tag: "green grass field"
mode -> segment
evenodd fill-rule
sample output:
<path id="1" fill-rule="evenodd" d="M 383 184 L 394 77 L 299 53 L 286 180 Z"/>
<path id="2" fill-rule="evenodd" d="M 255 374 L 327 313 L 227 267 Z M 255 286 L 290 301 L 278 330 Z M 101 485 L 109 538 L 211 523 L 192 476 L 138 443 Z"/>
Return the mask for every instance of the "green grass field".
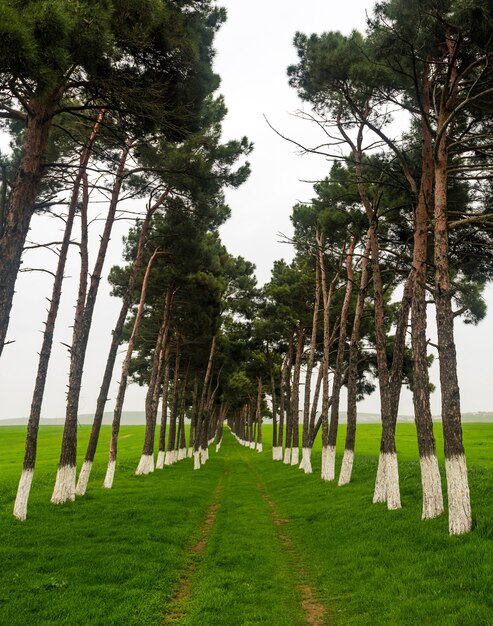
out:
<path id="1" fill-rule="evenodd" d="M 359 426 L 353 483 L 343 488 L 320 481 L 320 450 L 313 452 L 314 475 L 306 476 L 300 470 L 271 461 L 269 445 L 263 454 L 239 446 L 228 432 L 218 455 L 210 448 L 210 461 L 199 471 L 193 471 L 191 459 L 144 477 L 134 476 L 142 445 L 143 427 L 123 427 L 114 487 L 110 492 L 102 489 L 110 428 L 105 428 L 87 496 L 59 508 L 49 503 L 56 471 L 61 429 L 47 426 L 40 431 L 40 449 L 26 523 L 16 522 L 11 513 L 21 466 L 25 433 L 22 427 L 0 427 L 0 624 L 4 626 L 32 624 L 128 624 L 251 625 L 294 626 L 307 623 L 312 603 L 325 607 L 321 624 L 417 624 L 470 625 L 493 624 L 493 425 L 468 423 L 464 427 L 475 527 L 468 536 L 449 538 L 446 518 L 421 522 L 419 468 L 413 425 L 402 424 L 397 428 L 403 510 L 388 512 L 384 506 L 371 504 L 379 441 L 379 426 Z M 213 501 L 216 513 L 204 537 L 204 520 Z M 80 429 L 79 444 L 82 452 L 90 430 L 87 426 Z M 271 430 L 266 426 L 263 439 L 268 442 Z M 202 550 L 195 549 L 202 537 Z"/>

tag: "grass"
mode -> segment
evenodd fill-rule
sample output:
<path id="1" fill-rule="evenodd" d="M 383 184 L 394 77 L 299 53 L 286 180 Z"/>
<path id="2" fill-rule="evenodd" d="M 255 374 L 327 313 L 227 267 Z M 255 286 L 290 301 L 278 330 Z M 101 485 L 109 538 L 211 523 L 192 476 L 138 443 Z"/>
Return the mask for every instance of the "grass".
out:
<path id="1" fill-rule="evenodd" d="M 110 428 L 103 428 L 102 440 L 87 496 L 60 508 L 49 504 L 58 458 L 61 428 L 44 426 L 40 432 L 40 451 L 26 523 L 18 523 L 11 515 L 22 459 L 24 428 L 0 428 L 0 624 L 159 624 L 180 587 L 180 577 L 194 561 L 190 596 L 182 599 L 182 615 L 176 623 L 198 626 L 268 624 L 275 626 L 304 624 L 298 576 L 300 566 L 328 610 L 328 624 L 417 624 L 470 625 L 493 624 L 493 498 L 493 426 L 486 424 L 464 424 L 475 528 L 469 535 L 450 538 L 446 518 L 421 522 L 420 483 L 414 429 L 409 423 L 397 427 L 403 509 L 391 512 L 371 501 L 378 451 L 379 427 L 361 424 L 358 435 L 353 482 L 344 488 L 320 481 L 320 450 L 313 452 L 314 475 L 306 476 L 299 469 L 271 461 L 268 445 L 263 455 L 240 446 L 227 434 L 219 455 L 211 449 L 211 460 L 200 472 L 193 472 L 191 459 L 146 477 L 133 476 L 142 446 L 143 427 L 123 427 L 114 487 L 112 491 L 101 490 Z M 192 549 L 199 539 L 205 514 L 215 498 L 219 498 L 216 518 L 204 551 L 194 557 Z M 290 537 L 298 560 L 280 540 L 263 489 L 284 520 L 283 531 Z M 90 429 L 82 426 L 79 439 L 82 451 Z M 266 426 L 263 441 L 269 441 L 271 430 Z M 223 485 L 220 497 L 214 495 L 219 484 Z"/>

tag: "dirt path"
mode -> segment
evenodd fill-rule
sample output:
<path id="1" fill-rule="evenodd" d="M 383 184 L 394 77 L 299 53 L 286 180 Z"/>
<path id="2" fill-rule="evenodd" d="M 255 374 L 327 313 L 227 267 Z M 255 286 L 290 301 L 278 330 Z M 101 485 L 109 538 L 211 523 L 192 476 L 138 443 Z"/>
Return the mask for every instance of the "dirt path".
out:
<path id="1" fill-rule="evenodd" d="M 166 613 L 161 622 L 162 626 L 179 622 L 186 614 L 186 605 L 191 596 L 193 574 L 198 568 L 200 561 L 200 556 L 206 547 L 213 527 L 215 522 L 220 503 L 221 496 L 224 488 L 224 479 L 221 479 L 214 492 L 213 497 L 213 501 L 205 517 L 202 525 L 198 542 L 191 548 L 191 560 L 186 570 L 180 580 L 179 588 L 171 601 Z"/>
<path id="2" fill-rule="evenodd" d="M 306 623 L 310 626 L 325 626 L 330 624 L 326 609 L 322 602 L 317 598 L 317 594 L 308 581 L 301 554 L 298 552 L 284 526 L 289 521 L 282 518 L 276 508 L 274 503 L 268 494 L 264 484 L 249 461 L 247 464 L 255 479 L 256 484 L 271 513 L 276 528 L 279 541 L 283 544 L 291 565 L 295 572 L 299 590 L 302 598 L 302 605 L 306 618 Z"/>

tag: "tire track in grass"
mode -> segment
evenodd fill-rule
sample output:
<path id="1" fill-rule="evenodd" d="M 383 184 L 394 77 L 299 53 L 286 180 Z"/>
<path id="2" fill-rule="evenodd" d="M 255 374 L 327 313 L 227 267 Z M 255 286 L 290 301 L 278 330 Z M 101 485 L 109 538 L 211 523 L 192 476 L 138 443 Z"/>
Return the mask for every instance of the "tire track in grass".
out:
<path id="1" fill-rule="evenodd" d="M 193 575 L 197 569 L 200 563 L 200 556 L 206 547 L 214 525 L 219 507 L 222 493 L 224 489 L 224 479 L 225 473 L 221 478 L 213 494 L 212 503 L 209 508 L 203 521 L 198 542 L 190 549 L 191 560 L 187 568 L 181 577 L 178 589 L 167 608 L 167 612 L 161 620 L 163 626 L 176 623 L 183 619 L 186 614 L 186 605 L 191 596 Z"/>
<path id="2" fill-rule="evenodd" d="M 271 513 L 279 541 L 284 545 L 287 554 L 291 565 L 297 576 L 299 590 L 302 598 L 301 602 L 306 618 L 306 623 L 310 626 L 327 626 L 331 623 L 326 608 L 318 598 L 317 594 L 313 587 L 309 583 L 301 555 L 293 544 L 292 539 L 283 527 L 289 521 L 282 518 L 279 514 L 274 503 L 267 492 L 265 485 L 254 468 L 250 461 L 247 464 L 254 477 L 256 485 L 260 492 Z"/>

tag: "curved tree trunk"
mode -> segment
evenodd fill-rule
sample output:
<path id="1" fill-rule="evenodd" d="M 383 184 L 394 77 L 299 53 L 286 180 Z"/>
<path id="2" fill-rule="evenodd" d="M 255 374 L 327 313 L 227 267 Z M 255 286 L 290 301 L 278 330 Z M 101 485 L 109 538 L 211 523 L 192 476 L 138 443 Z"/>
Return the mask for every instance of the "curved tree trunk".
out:
<path id="1" fill-rule="evenodd" d="M 2 236 L 0 240 L 0 357 L 5 345 L 16 281 L 21 261 L 22 252 L 33 214 L 42 177 L 46 151 L 53 115 L 63 95 L 63 89 L 59 88 L 43 100 L 37 97 L 30 99 L 27 125 L 22 150 L 23 152 L 18 171 L 10 196 L 9 205 L 7 209 Z"/>
<path id="2" fill-rule="evenodd" d="M 67 400 L 67 406 L 61 453 L 54 490 L 51 499 L 52 503 L 59 504 L 75 499 L 75 480 L 77 444 L 77 421 L 79 401 L 85 357 L 91 324 L 104 262 L 109 241 L 116 214 L 126 161 L 132 142 L 128 140 L 122 152 L 113 187 L 111 199 L 96 261 L 92 274 L 80 326 L 78 329 L 77 315 L 74 324 L 74 341 L 72 345 Z"/>
<path id="3" fill-rule="evenodd" d="M 99 436 L 117 355 L 127 315 L 132 299 L 136 278 L 141 268 L 147 237 L 152 216 L 163 203 L 171 190 L 169 186 L 153 205 L 149 204 L 146 214 L 141 226 L 137 247 L 137 252 L 131 268 L 127 288 L 122 300 L 122 304 L 117 321 L 112 333 L 112 339 L 102 380 L 86 454 L 76 487 L 76 495 L 84 495 L 89 479 L 99 439 Z"/>
<path id="4" fill-rule="evenodd" d="M 108 465 L 103 487 L 110 489 L 112 487 L 116 468 L 117 445 L 122 413 L 127 386 L 129 370 L 135 342 L 144 308 L 149 275 L 153 262 L 158 254 L 158 250 L 156 249 L 148 262 L 141 290 L 139 305 L 136 315 L 131 335 L 128 343 L 126 355 L 122 367 L 122 372 L 115 407 L 112 425 Z M 84 492 L 87 484 L 81 483 L 81 487 L 84 487 Z"/>
<path id="5" fill-rule="evenodd" d="M 67 217 L 64 235 L 58 255 L 58 261 L 47 318 L 45 324 L 42 345 L 39 355 L 38 367 L 28 423 L 23 469 L 14 506 L 14 516 L 22 521 L 26 519 L 29 494 L 35 465 L 37 446 L 37 440 L 42 404 L 53 341 L 56 320 L 58 312 L 66 262 L 76 210 L 78 206 L 80 187 L 84 177 L 95 139 L 105 111 L 101 110 L 86 144 L 80 156 L 79 168 L 73 186 Z M 87 216 L 87 179 L 84 184 L 84 204 L 81 214 Z"/>

